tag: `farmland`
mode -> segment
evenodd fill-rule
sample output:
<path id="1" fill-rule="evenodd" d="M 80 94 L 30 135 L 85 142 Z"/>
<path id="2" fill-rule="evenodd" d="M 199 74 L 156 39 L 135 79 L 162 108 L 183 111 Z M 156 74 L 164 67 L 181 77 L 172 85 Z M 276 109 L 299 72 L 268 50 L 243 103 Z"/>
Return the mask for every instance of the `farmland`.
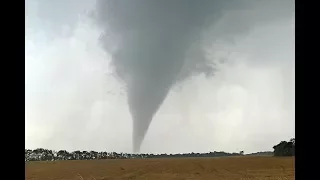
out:
<path id="1" fill-rule="evenodd" d="M 34 161 L 25 163 L 25 171 L 26 180 L 91 180 L 136 179 L 146 179 L 155 180 L 159 179 L 172 180 L 186 180 L 184 179 L 195 180 L 244 180 L 294 180 L 294 157 L 252 157 L 244 156 L 242 157 L 205 158 L 174 158 L 134 159 L 119 159 L 97 160 L 83 160 L 61 161 Z"/>

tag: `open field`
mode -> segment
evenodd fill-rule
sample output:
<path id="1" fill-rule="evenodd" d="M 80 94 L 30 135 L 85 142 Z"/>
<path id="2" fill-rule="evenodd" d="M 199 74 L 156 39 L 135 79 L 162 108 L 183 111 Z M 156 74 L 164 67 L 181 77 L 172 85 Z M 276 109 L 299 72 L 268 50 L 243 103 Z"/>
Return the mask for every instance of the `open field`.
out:
<path id="1" fill-rule="evenodd" d="M 26 162 L 25 166 L 26 180 L 91 180 L 136 179 L 141 179 L 156 180 L 160 179 L 169 180 L 226 180 L 294 180 L 294 158 L 290 157 L 283 157 L 279 158 L 271 157 L 224 157 L 222 158 L 182 158 L 160 159 L 133 159 L 111 160 L 66 161 L 44 162 Z"/>

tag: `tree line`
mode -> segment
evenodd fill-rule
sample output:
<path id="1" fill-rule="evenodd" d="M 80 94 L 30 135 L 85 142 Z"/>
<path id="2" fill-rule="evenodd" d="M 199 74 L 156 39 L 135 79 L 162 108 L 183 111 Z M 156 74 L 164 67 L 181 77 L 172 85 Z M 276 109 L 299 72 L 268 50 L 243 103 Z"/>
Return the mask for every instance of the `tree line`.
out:
<path id="1" fill-rule="evenodd" d="M 38 148 L 33 150 L 25 149 L 25 161 L 44 161 L 67 160 L 83 160 L 106 159 L 121 159 L 144 158 L 163 158 L 186 157 L 210 157 L 233 156 L 240 156 L 244 153 L 235 153 L 217 152 L 217 151 L 206 153 L 196 153 L 172 154 L 137 154 L 125 153 L 107 152 L 85 151 L 77 151 L 69 152 L 65 150 L 56 151 L 40 148 Z"/>
<path id="2" fill-rule="evenodd" d="M 42 148 L 38 148 L 33 150 L 29 149 L 25 149 L 25 161 L 45 161 L 68 160 L 83 160 L 106 159 L 121 159 L 144 158 L 166 158 L 189 157 L 213 157 L 236 156 L 243 156 L 245 152 L 241 151 L 238 153 L 229 153 L 221 151 L 219 152 L 216 151 L 207 153 L 196 153 L 170 154 L 137 154 L 125 153 L 107 152 L 85 151 L 77 151 L 69 152 L 65 150 L 56 151 Z M 264 155 L 285 156 L 290 156 L 294 155 L 295 141 L 293 137 L 289 142 L 283 141 L 273 147 L 275 152 L 262 152 L 251 154 L 247 155 Z"/>

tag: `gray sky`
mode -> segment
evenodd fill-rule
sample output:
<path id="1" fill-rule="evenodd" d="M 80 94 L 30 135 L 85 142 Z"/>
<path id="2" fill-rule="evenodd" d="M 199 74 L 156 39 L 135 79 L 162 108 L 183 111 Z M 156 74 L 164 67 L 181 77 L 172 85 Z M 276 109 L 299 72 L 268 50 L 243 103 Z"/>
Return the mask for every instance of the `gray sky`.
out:
<path id="1" fill-rule="evenodd" d="M 182 83 L 182 89 L 178 86 L 173 87 L 153 120 L 141 149 L 144 152 L 161 153 L 220 151 L 237 152 L 243 150 L 247 153 L 268 150 L 272 150 L 272 146 L 282 140 L 288 140 L 294 136 L 295 118 L 295 96 L 294 15 L 276 18 L 262 23 L 255 23 L 261 20 L 255 14 L 263 11 L 264 6 L 260 5 L 250 9 L 227 12 L 203 31 L 201 44 L 205 47 L 205 55 L 208 59 L 218 63 L 218 71 L 215 76 L 208 79 L 201 75 L 189 78 Z M 123 86 L 119 80 L 109 75 L 114 70 L 110 66 L 111 56 L 102 49 L 98 41 L 102 31 L 91 19 L 86 17 L 86 12 L 95 9 L 95 1 L 85 0 L 52 1 L 48 0 L 26 0 L 26 7 L 26 108 L 26 148 L 35 148 L 40 147 L 53 149 L 110 151 L 131 152 L 131 139 L 132 123 Z M 228 35 L 240 27 L 246 27 L 245 23 L 250 24 L 246 30 L 228 40 Z M 226 61 L 221 63 L 221 59 Z"/>

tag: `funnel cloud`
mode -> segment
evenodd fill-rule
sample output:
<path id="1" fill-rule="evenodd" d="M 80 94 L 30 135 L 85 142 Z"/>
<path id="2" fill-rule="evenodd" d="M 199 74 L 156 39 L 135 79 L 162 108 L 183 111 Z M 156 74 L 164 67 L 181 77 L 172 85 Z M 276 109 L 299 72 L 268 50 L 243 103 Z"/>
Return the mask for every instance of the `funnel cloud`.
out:
<path id="1" fill-rule="evenodd" d="M 294 137 L 295 102 L 295 53 L 294 0 L 54 0 L 26 0 L 25 17 L 25 63 L 26 129 L 25 127 L 26 148 L 41 148 L 72 151 L 79 150 L 92 151 L 158 153 L 184 153 L 217 151 L 250 153 L 269 150 L 280 141 Z"/>
<path id="2" fill-rule="evenodd" d="M 112 57 L 111 63 L 114 68 L 116 76 L 124 82 L 126 88 L 129 108 L 133 122 L 132 140 L 134 152 L 138 152 L 154 116 L 174 85 L 183 81 L 194 75 L 202 73 L 209 77 L 213 75 L 217 69 L 216 60 L 209 60 L 205 55 L 204 47 L 207 39 L 211 36 L 211 38 L 232 43 L 236 37 L 247 33 L 257 25 L 284 18 L 291 18 L 294 12 L 293 1 L 289 0 L 264 0 L 259 1 L 255 0 L 202 0 L 196 1 L 190 0 L 98 0 L 96 14 L 97 22 L 104 32 L 100 39 L 104 48 Z M 218 23 L 221 17 L 233 19 L 224 25 Z M 217 28 L 214 35 L 205 32 L 211 28 Z M 218 27 L 223 25 L 223 30 Z"/>

